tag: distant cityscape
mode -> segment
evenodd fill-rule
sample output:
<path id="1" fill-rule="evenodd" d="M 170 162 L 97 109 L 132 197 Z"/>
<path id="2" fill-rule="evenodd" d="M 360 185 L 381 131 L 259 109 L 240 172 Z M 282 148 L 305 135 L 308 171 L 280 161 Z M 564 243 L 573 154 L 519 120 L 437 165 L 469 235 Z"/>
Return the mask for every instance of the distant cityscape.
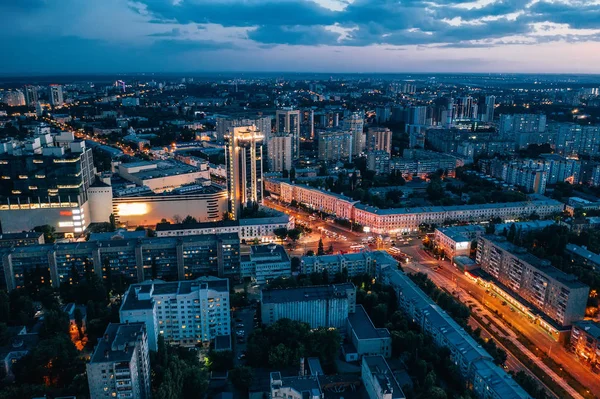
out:
<path id="1" fill-rule="evenodd" d="M 0 77 L 0 358 L 0 398 L 132 398 L 433 399 L 600 398 L 600 77 L 591 75 L 461 74 L 200 74 L 186 75 L 148 74 Z"/>

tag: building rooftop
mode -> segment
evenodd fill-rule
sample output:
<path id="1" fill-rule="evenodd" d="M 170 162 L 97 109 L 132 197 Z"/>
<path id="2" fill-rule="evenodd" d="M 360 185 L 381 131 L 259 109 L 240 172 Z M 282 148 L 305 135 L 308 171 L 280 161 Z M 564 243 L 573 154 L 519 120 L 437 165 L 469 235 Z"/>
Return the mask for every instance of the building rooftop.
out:
<path id="1" fill-rule="evenodd" d="M 523 231 L 532 230 L 541 230 L 549 226 L 556 224 L 553 220 L 539 220 L 535 221 L 529 221 L 510 223 L 495 224 L 495 233 L 499 234 L 503 232 L 505 228 L 509 230 L 512 224 L 514 224 L 517 230 L 520 229 Z"/>
<path id="2" fill-rule="evenodd" d="M 550 262 L 546 260 L 543 260 L 527 252 L 525 248 L 517 246 L 509 242 L 503 237 L 492 235 L 485 235 L 484 237 L 495 245 L 510 253 L 516 257 L 527 263 L 546 275 L 547 277 L 552 278 L 566 286 L 573 289 L 589 287 L 585 284 L 579 281 L 576 276 L 567 274 L 552 266 Z"/>
<path id="3" fill-rule="evenodd" d="M 0 241 L 16 240 L 29 239 L 34 239 L 39 240 L 40 236 L 43 236 L 43 233 L 39 232 L 20 232 L 16 233 L 4 233 L 0 234 Z"/>
<path id="4" fill-rule="evenodd" d="M 275 289 L 264 289 L 261 291 L 262 303 L 280 303 L 291 302 L 312 301 L 321 299 L 344 298 L 348 296 L 346 290 L 355 290 L 355 286 L 351 283 L 344 283 L 342 284 L 338 284 L 314 286 L 309 286 L 293 288 Z"/>
<path id="5" fill-rule="evenodd" d="M 467 225 L 463 226 L 457 226 L 442 228 L 435 228 L 440 232 L 454 241 L 466 241 L 470 240 L 466 235 L 477 233 L 481 233 L 485 232 L 485 227 L 478 225 Z"/>
<path id="6" fill-rule="evenodd" d="M 251 253 L 249 256 L 252 261 L 256 263 L 272 263 L 275 259 L 283 261 L 288 261 L 290 260 L 289 256 L 285 250 L 283 246 L 274 244 L 268 244 L 266 245 L 255 245 L 251 246 Z"/>
<path id="7" fill-rule="evenodd" d="M 376 328 L 369 317 L 362 305 L 357 305 L 355 312 L 348 315 L 348 321 L 359 340 L 374 339 L 389 337 L 390 335 L 388 330 L 384 328 Z"/>
<path id="8" fill-rule="evenodd" d="M 590 320 L 582 320 L 580 321 L 574 322 L 573 324 L 584 331 L 595 339 L 598 340 L 600 339 L 600 323 Z"/>
<path id="9" fill-rule="evenodd" d="M 594 253 L 588 250 L 587 248 L 573 244 L 566 244 L 566 250 L 571 253 L 579 256 L 584 258 L 588 261 L 600 266 L 600 255 Z"/>
<path id="10" fill-rule="evenodd" d="M 480 360 L 475 362 L 475 366 L 478 374 L 495 394 L 495 397 L 506 398 L 530 398 L 530 396 L 526 395 L 522 387 L 507 373 L 491 362 L 486 360 Z"/>
<path id="11" fill-rule="evenodd" d="M 378 380 L 380 387 L 390 394 L 392 399 L 402 399 L 406 397 L 396 379 L 395 378 L 393 373 L 383 356 L 378 355 L 376 356 L 364 356 L 363 361 L 367 366 L 373 377 Z"/>
<path id="12" fill-rule="evenodd" d="M 90 359 L 90 363 L 122 362 L 131 360 L 133 353 L 133 349 L 136 343 L 146 331 L 145 322 L 136 323 L 120 324 L 110 323 L 106 329 L 104 337 L 98 340 L 98 343 Z"/>
<path id="13" fill-rule="evenodd" d="M 158 295 L 167 295 L 171 294 L 178 295 L 184 295 L 200 289 L 209 289 L 221 292 L 229 292 L 229 287 L 228 280 L 210 276 L 205 276 L 192 280 L 169 282 L 165 282 L 161 280 L 151 280 L 138 284 L 134 284 L 130 286 L 121 306 L 121 311 L 150 309 L 154 306 L 154 302 L 150 297 Z"/>

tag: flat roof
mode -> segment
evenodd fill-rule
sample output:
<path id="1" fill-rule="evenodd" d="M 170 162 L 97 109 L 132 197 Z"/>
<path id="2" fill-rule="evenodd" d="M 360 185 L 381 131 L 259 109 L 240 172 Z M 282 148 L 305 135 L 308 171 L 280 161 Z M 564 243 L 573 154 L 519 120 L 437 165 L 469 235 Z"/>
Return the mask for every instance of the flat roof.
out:
<path id="1" fill-rule="evenodd" d="M 197 289 L 211 289 L 220 292 L 229 292 L 228 280 L 210 276 L 205 276 L 192 280 L 171 282 L 167 282 L 160 280 L 152 280 L 137 284 L 132 284 L 127 291 L 120 309 L 122 311 L 146 309 L 151 309 L 154 305 L 153 299 L 140 299 L 135 290 L 139 288 L 139 293 L 146 294 L 151 294 L 151 296 L 172 294 L 175 295 L 181 295 L 188 294 Z"/>
<path id="2" fill-rule="evenodd" d="M 590 320 L 581 320 L 583 321 L 579 321 L 572 323 L 580 329 L 585 331 L 586 333 L 598 340 L 600 339 L 600 323 Z"/>
<path id="3" fill-rule="evenodd" d="M 330 299 L 335 297 L 342 298 L 348 297 L 346 291 L 350 289 L 355 290 L 355 286 L 351 283 L 343 283 L 341 284 L 337 284 L 299 287 L 293 288 L 271 289 L 264 289 L 261 291 L 262 303 L 278 303 L 295 302 L 312 301 L 322 299 Z"/>
<path id="4" fill-rule="evenodd" d="M 133 352 L 133 348 L 141 335 L 145 333 L 146 327 L 142 321 L 137 323 L 129 323 L 125 324 L 115 323 L 110 323 L 104 332 L 107 339 L 103 338 L 99 339 L 96 347 L 90 359 L 90 363 L 120 362 L 132 360 Z M 132 350 L 125 350 L 125 346 L 130 346 Z"/>
<path id="5" fill-rule="evenodd" d="M 30 239 L 39 239 L 41 235 L 42 237 L 44 233 L 38 232 L 19 232 L 17 233 L 1 233 L 0 236 L 0 240 L 5 240 Z"/>
<path id="6" fill-rule="evenodd" d="M 600 255 L 594 253 L 588 250 L 587 248 L 573 244 L 566 244 L 566 250 L 576 255 L 580 256 L 593 263 L 600 266 Z"/>
<path id="7" fill-rule="evenodd" d="M 376 339 L 388 337 L 390 336 L 389 332 L 386 328 L 379 329 L 375 327 L 362 305 L 357 305 L 355 312 L 348 315 L 348 321 L 350 324 L 352 329 L 359 340 L 370 339 Z"/>
<path id="8" fill-rule="evenodd" d="M 390 392 L 386 392 L 390 394 L 392 399 L 400 399 L 406 397 L 384 357 L 380 355 L 375 356 L 364 356 L 363 361 L 367 366 L 370 372 L 374 378 L 378 379 L 380 385 L 382 389 L 390 388 Z"/>

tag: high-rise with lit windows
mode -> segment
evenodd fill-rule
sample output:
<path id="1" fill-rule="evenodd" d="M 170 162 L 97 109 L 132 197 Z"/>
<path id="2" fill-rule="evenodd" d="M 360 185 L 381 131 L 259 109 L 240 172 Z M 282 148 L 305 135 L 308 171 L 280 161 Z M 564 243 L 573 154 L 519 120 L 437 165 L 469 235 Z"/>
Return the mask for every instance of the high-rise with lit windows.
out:
<path id="1" fill-rule="evenodd" d="M 262 203 L 263 195 L 263 134 L 254 126 L 245 126 L 241 127 L 232 127 L 225 136 L 226 148 L 226 157 L 228 204 L 229 215 L 234 219 L 239 219 L 243 207 Z"/>
<path id="2" fill-rule="evenodd" d="M 50 104 L 54 107 L 62 107 L 64 103 L 63 94 L 63 89 L 62 85 L 52 84 L 54 85 L 50 85 L 49 94 L 50 100 Z"/>
<path id="3" fill-rule="evenodd" d="M 281 135 L 286 134 L 290 134 L 292 137 L 292 155 L 293 159 L 298 159 L 300 155 L 300 111 L 291 109 L 276 110 L 276 132 Z"/>
<path id="4" fill-rule="evenodd" d="M 166 282 L 158 280 L 149 281 L 144 283 L 131 285 L 124 296 L 120 310 L 120 321 L 130 323 L 144 322 L 148 333 L 148 345 L 151 350 L 156 350 L 159 335 L 163 336 L 166 342 L 187 346 L 194 346 L 199 343 L 208 344 L 219 336 L 229 336 L 231 332 L 230 325 L 229 280 L 210 276 L 206 276 L 190 281 Z"/>

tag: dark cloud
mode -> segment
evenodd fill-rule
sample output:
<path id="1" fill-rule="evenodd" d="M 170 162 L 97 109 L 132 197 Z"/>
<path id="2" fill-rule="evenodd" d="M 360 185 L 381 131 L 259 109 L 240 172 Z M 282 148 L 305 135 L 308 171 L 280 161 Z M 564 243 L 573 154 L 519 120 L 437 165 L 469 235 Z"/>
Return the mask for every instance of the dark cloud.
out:
<path id="1" fill-rule="evenodd" d="M 568 24 L 570 27 L 578 29 L 593 29 L 600 28 L 600 5 L 590 4 L 584 1 L 579 1 L 573 0 L 569 3 L 552 3 L 545 1 L 541 1 L 531 6 L 529 10 L 538 22 L 551 22 L 563 24 Z"/>
<path id="2" fill-rule="evenodd" d="M 324 28 L 321 26 L 295 26 L 291 27 L 285 26 L 260 26 L 259 28 L 248 33 L 248 38 L 255 41 L 266 44 L 279 44 L 302 45 L 336 45 L 340 35 Z"/>

